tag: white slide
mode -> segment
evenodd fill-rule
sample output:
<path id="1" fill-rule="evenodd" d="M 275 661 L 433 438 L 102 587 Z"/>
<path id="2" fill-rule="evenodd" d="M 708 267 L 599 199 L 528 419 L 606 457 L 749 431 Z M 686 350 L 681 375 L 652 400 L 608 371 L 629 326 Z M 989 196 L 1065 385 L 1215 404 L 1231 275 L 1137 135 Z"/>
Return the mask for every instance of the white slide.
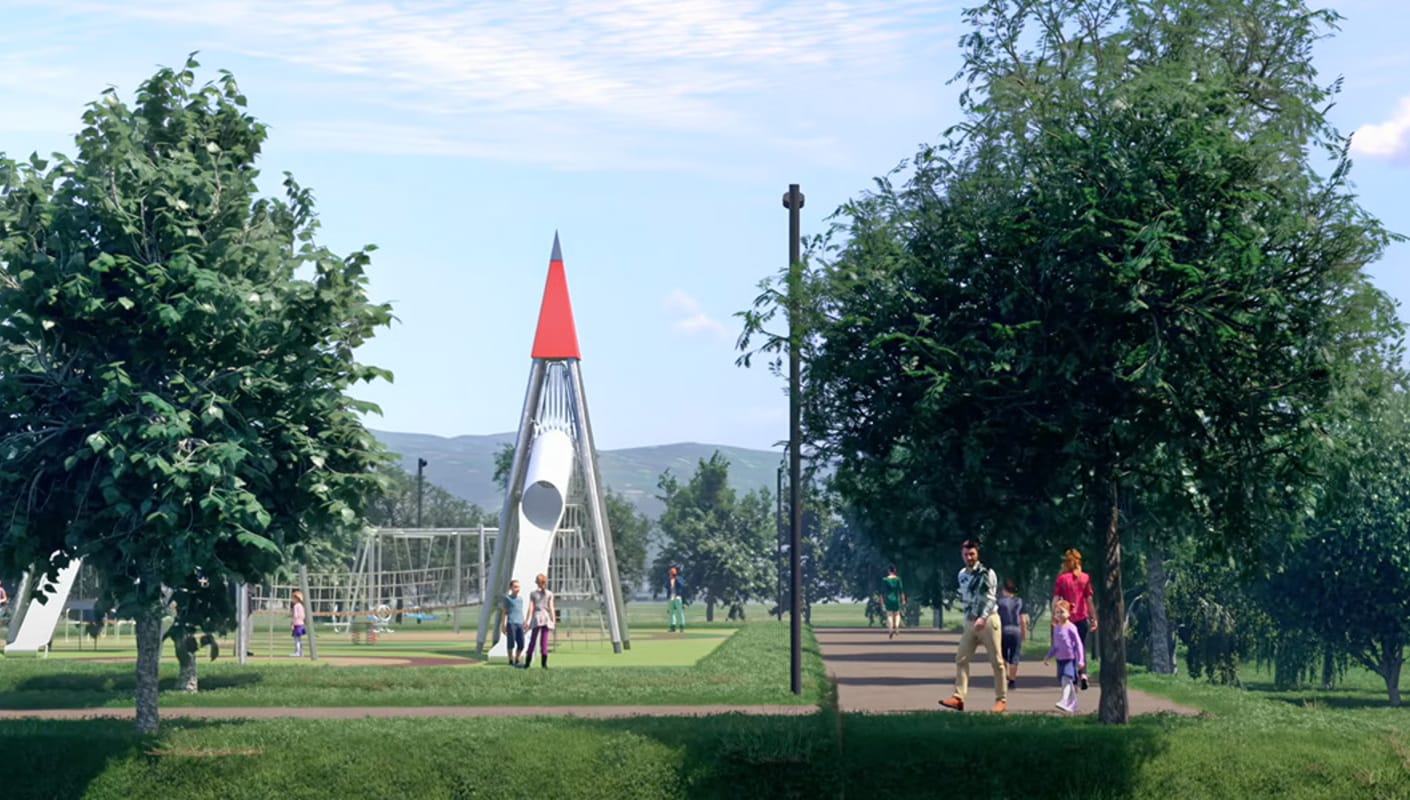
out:
<path id="1" fill-rule="evenodd" d="M 538 574 L 547 572 L 557 529 L 566 507 L 567 487 L 571 477 L 575 451 L 572 440 L 562 430 L 550 429 L 542 432 L 533 442 L 520 504 L 516 512 L 518 516 L 518 546 L 514 554 L 511 578 L 520 582 L 520 593 L 527 607 L 529 593 L 536 589 L 535 579 Z M 489 656 L 506 656 L 507 639 L 503 637 L 489 649 Z"/>
<path id="2" fill-rule="evenodd" d="M 57 581 L 46 582 L 47 589 L 45 602 L 41 603 L 28 583 L 32 580 L 44 580 L 43 574 L 27 573 L 22 583 L 18 601 L 25 605 L 16 620 L 12 620 L 5 651 L 6 656 L 22 654 L 36 654 L 42 650 L 46 652 L 80 569 L 81 560 L 73 559 L 60 571 Z"/>

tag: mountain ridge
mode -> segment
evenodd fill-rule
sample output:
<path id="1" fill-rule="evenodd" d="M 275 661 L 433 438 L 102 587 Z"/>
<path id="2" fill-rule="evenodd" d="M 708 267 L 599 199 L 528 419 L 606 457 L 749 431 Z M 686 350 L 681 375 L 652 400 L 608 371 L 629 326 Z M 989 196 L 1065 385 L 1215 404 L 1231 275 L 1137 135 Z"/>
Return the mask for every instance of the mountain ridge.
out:
<path id="1" fill-rule="evenodd" d="M 730 485 L 740 494 L 762 488 L 775 493 L 781 452 L 696 442 L 679 442 L 611 450 L 598 449 L 598 462 L 604 487 L 625 495 L 643 513 L 654 520 L 664 506 L 657 497 L 659 476 L 668 469 L 682 481 L 692 477 L 701 459 L 709 459 L 716 450 L 729 462 Z M 414 476 L 418 457 L 426 459 L 425 479 L 456 496 L 490 510 L 499 510 L 504 498 L 494 479 L 494 454 L 505 444 L 513 445 L 516 433 L 470 434 L 448 437 L 426 434 L 373 430 L 372 434 L 400 459 L 401 468 Z"/>

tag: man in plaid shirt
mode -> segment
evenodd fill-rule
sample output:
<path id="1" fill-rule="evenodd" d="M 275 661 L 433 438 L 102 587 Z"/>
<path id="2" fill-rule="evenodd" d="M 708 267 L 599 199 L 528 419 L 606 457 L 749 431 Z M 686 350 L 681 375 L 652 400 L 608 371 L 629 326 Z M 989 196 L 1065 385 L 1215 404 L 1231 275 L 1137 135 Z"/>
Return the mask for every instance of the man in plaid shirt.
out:
<path id="1" fill-rule="evenodd" d="M 992 712 L 999 713 L 1006 711 L 1007 679 L 1001 648 L 1002 623 L 997 612 L 997 578 L 993 570 L 986 567 L 979 561 L 979 547 L 976 540 L 964 540 L 961 550 L 965 567 L 959 571 L 957 579 L 962 601 L 964 616 L 964 628 L 957 652 L 955 689 L 953 696 L 939 701 L 942 707 L 964 711 L 969 679 L 970 663 L 981 642 L 988 652 L 993 670 L 996 699 Z"/>

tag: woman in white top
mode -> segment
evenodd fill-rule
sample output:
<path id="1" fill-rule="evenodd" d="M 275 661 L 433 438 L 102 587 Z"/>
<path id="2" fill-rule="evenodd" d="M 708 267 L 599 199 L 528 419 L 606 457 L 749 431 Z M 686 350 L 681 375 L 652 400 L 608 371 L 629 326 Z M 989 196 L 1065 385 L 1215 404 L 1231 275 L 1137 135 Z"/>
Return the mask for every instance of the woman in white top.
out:
<path id="1" fill-rule="evenodd" d="M 554 594 L 547 589 L 547 576 L 541 573 L 536 576 L 537 588 L 529 594 L 529 606 L 527 610 L 525 624 L 531 625 L 531 629 L 527 651 L 528 657 L 532 657 L 536 639 L 540 640 L 541 668 L 547 668 L 550 633 L 556 626 L 556 610 L 554 604 Z"/>

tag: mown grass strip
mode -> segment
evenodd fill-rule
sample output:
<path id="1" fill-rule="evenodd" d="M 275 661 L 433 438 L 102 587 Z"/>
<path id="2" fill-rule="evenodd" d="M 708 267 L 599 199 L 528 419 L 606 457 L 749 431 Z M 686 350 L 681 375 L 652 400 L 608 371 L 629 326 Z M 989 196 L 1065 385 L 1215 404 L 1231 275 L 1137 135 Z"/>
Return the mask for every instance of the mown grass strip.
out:
<path id="1" fill-rule="evenodd" d="M 824 696 L 826 677 L 815 641 L 808 641 L 804 695 L 796 697 L 789 692 L 787 627 L 770 622 L 749 623 L 693 665 L 676 667 L 599 666 L 570 669 L 539 669 L 517 670 L 501 664 L 470 668 L 448 667 L 311 667 L 306 664 L 253 664 L 246 666 L 218 661 L 201 664 L 201 692 L 194 694 L 175 691 L 175 666 L 163 665 L 163 706 L 408 706 L 449 705 L 486 706 L 617 705 L 742 705 L 815 704 Z M 135 680 L 132 665 L 27 660 L 7 660 L 0 672 L 0 707 L 14 709 L 118 707 L 132 705 Z"/>

